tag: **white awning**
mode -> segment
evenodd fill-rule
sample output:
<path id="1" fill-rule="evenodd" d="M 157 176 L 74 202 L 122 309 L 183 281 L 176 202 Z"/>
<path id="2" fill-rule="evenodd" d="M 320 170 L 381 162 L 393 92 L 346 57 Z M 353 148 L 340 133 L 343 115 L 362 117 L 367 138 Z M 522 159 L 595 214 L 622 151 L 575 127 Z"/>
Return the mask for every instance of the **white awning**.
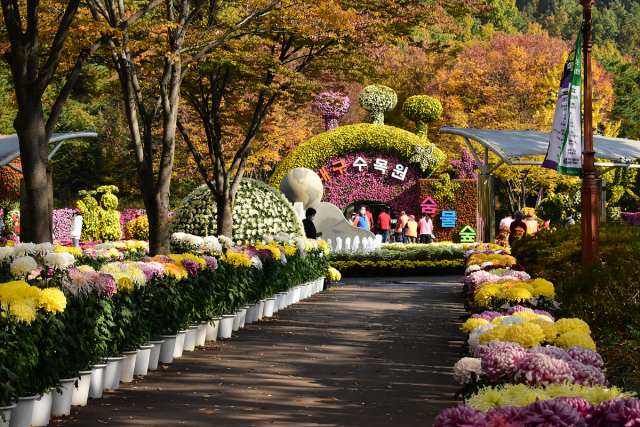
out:
<path id="1" fill-rule="evenodd" d="M 8 135 L 0 136 L 0 166 L 5 166 L 20 156 L 19 141 L 17 134 Z M 51 159 L 55 153 L 67 139 L 97 137 L 97 133 L 92 131 L 81 131 L 83 132 L 61 133 L 54 133 L 49 143 L 58 143 L 49 154 L 48 159 Z"/>

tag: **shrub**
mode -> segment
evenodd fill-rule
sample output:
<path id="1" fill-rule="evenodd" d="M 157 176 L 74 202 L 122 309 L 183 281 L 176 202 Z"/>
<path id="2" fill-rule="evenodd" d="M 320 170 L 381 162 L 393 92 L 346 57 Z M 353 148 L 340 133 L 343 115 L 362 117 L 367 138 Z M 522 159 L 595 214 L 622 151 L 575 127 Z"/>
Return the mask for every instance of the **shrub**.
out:
<path id="1" fill-rule="evenodd" d="M 116 211 L 118 204 L 118 198 L 113 193 L 118 193 L 118 187 L 110 185 L 98 187 L 97 192 L 103 194 L 100 201 L 100 206 L 98 209 L 100 224 L 100 231 L 99 229 L 100 238 L 105 241 L 116 241 L 122 238 L 122 232 L 120 224 L 120 212 Z"/>
<path id="2" fill-rule="evenodd" d="M 100 222 L 98 210 L 99 205 L 97 200 L 93 197 L 96 193 L 96 191 L 90 191 L 80 190 L 77 195 L 84 197 L 77 202 L 77 208 L 81 213 L 83 218 L 82 231 L 81 237 L 83 241 L 98 240 L 100 239 Z"/>
<path id="3" fill-rule="evenodd" d="M 371 85 L 364 88 L 360 94 L 358 100 L 359 104 L 362 108 L 370 113 L 370 119 L 372 124 L 380 125 L 384 125 L 384 113 L 393 109 L 397 103 L 397 95 L 394 90 L 388 87 L 380 85 Z"/>
<path id="4" fill-rule="evenodd" d="M 441 103 L 436 99 L 432 97 L 424 95 L 417 95 L 408 98 L 403 105 L 403 114 L 409 119 L 416 122 L 416 129 L 419 136 L 427 138 L 427 124 L 436 121 L 442 113 L 443 109 Z"/>
<path id="5" fill-rule="evenodd" d="M 125 226 L 124 231 L 125 239 L 129 240 L 133 239 L 138 240 L 149 240 L 149 224 L 147 215 L 143 215 L 128 222 Z"/>

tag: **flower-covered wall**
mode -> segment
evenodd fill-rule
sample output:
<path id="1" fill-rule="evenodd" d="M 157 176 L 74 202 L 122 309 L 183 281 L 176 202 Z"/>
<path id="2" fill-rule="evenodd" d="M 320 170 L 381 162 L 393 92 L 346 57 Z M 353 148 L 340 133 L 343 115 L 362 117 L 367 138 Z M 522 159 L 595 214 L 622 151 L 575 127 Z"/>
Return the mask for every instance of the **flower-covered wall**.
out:
<path id="1" fill-rule="evenodd" d="M 416 213 L 419 205 L 419 184 L 422 174 L 418 167 L 394 155 L 368 151 L 360 151 L 333 157 L 322 164 L 315 171 L 323 181 L 324 191 L 323 202 L 331 203 L 342 209 L 357 201 L 374 201 L 388 203 L 396 216 L 403 210 L 409 212 Z"/>
<path id="2" fill-rule="evenodd" d="M 474 179 L 448 180 L 434 179 L 423 179 L 419 181 L 420 193 L 420 199 L 419 204 L 430 196 L 437 205 L 435 215 L 432 215 L 434 227 L 434 231 L 437 241 L 446 241 L 461 242 L 460 231 L 468 225 L 477 233 L 477 181 Z M 442 214 L 443 211 L 455 211 L 455 227 L 443 227 Z"/>

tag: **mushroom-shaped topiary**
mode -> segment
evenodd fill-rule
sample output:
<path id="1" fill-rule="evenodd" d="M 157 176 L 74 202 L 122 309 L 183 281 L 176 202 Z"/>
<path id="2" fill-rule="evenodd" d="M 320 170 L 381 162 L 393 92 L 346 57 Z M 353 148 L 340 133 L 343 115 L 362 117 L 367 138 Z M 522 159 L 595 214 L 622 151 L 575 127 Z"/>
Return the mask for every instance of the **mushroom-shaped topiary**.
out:
<path id="1" fill-rule="evenodd" d="M 360 94 L 358 100 L 360 106 L 370 113 L 371 123 L 380 125 L 384 125 L 384 113 L 393 109 L 397 103 L 397 96 L 394 90 L 388 87 L 380 85 L 371 85 L 364 88 Z"/>
<path id="2" fill-rule="evenodd" d="M 338 119 L 344 116 L 350 110 L 350 101 L 349 97 L 342 93 L 338 92 L 323 92 L 316 96 L 312 108 L 320 111 L 325 122 L 325 131 L 335 130 L 338 126 Z"/>
<path id="3" fill-rule="evenodd" d="M 432 97 L 424 95 L 416 95 L 408 98 L 403 105 L 403 114 L 409 119 L 416 122 L 417 134 L 418 136 L 426 138 L 427 136 L 427 124 L 436 121 L 440 116 L 443 110 L 441 103 L 436 99 Z"/>

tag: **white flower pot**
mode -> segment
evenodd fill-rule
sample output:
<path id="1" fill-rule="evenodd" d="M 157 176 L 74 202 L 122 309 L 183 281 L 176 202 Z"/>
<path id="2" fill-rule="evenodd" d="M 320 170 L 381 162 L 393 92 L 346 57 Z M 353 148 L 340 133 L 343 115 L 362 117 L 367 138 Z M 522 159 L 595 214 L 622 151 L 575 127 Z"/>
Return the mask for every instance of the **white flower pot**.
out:
<path id="1" fill-rule="evenodd" d="M 152 341 L 149 343 L 153 345 L 150 351 L 149 360 L 148 370 L 152 370 L 153 371 L 157 370 L 161 349 L 164 344 L 164 339 L 159 341 Z"/>
<path id="2" fill-rule="evenodd" d="M 210 320 L 207 324 L 206 329 L 207 330 L 206 335 L 206 341 L 216 341 L 217 339 L 220 320 L 220 318 Z"/>
<path id="3" fill-rule="evenodd" d="M 253 321 L 257 321 L 261 320 L 264 314 L 264 307 L 266 300 L 260 300 L 260 304 L 259 309 L 258 318 Z"/>
<path id="4" fill-rule="evenodd" d="M 161 346 L 159 357 L 159 362 L 162 363 L 168 363 L 166 364 L 172 363 L 174 355 L 175 349 L 179 335 L 177 334 L 175 335 L 161 335 L 164 342 Z"/>
<path id="5" fill-rule="evenodd" d="M 51 393 L 52 397 L 51 416 L 63 416 L 70 415 L 71 407 L 71 403 L 73 392 L 77 378 L 73 378 L 69 379 L 60 379 L 60 391 L 52 389 Z"/>
<path id="6" fill-rule="evenodd" d="M 51 391 L 48 393 L 44 393 L 39 396 L 35 398 L 31 422 L 31 426 L 48 426 L 51 412 L 52 400 Z"/>
<path id="7" fill-rule="evenodd" d="M 264 317 L 272 317 L 274 312 L 275 303 L 276 299 L 274 298 L 267 298 L 265 302 L 264 313 Z"/>
<path id="8" fill-rule="evenodd" d="M 235 315 L 224 315 L 220 323 L 218 334 L 218 338 L 230 338 L 232 334 L 233 320 L 234 322 Z"/>
<path id="9" fill-rule="evenodd" d="M 93 366 L 91 373 L 91 378 L 89 390 L 89 397 L 93 399 L 101 398 L 104 386 L 104 380 L 106 368 L 109 364 L 98 364 Z"/>
<path id="10" fill-rule="evenodd" d="M 17 404 L 16 408 L 11 409 L 11 419 L 8 425 L 11 427 L 30 427 L 33 414 L 35 399 L 39 396 L 35 395 L 33 396 L 24 396 L 19 398 Z M 0 425 L 2 425 L 1 421 Z"/>
<path id="11" fill-rule="evenodd" d="M 301 298 L 301 294 L 302 288 L 301 286 L 298 286 L 294 288 L 293 304 L 295 304 L 299 302 Z"/>
<path id="12" fill-rule="evenodd" d="M 303 300 L 307 298 L 308 296 L 308 283 L 306 283 L 302 285 L 301 292 L 300 300 Z"/>
<path id="13" fill-rule="evenodd" d="M 103 388 L 109 390 L 116 390 L 119 388 L 119 384 L 122 371 L 123 362 L 125 358 L 123 355 L 119 357 L 112 357 L 105 359 L 108 363 L 105 372 Z"/>
<path id="14" fill-rule="evenodd" d="M 184 350 L 184 344 L 187 330 L 182 330 L 178 332 L 178 336 L 176 340 L 176 345 L 174 349 L 174 352 L 173 357 L 176 358 L 181 358 Z"/>
<path id="15" fill-rule="evenodd" d="M 73 389 L 71 404 L 73 406 L 86 406 L 88 400 L 89 394 L 90 385 L 92 376 L 92 371 L 80 371 L 79 374 L 79 378 L 77 384 L 77 389 L 75 386 Z"/>
<path id="16" fill-rule="evenodd" d="M 259 310 L 259 305 L 253 304 L 248 304 L 248 310 L 247 308 L 245 323 L 249 324 L 253 323 L 253 320 L 255 316 L 256 305 Z"/>
<path id="17" fill-rule="evenodd" d="M 198 330 L 196 338 L 196 346 L 204 346 L 206 341 L 206 326 L 208 322 L 204 321 L 198 323 Z"/>
<path id="18" fill-rule="evenodd" d="M 245 310 L 241 308 L 242 309 L 240 309 L 236 311 L 233 323 L 232 330 L 234 331 L 238 331 L 240 327 L 240 325 L 242 318 L 242 314 Z"/>
<path id="19" fill-rule="evenodd" d="M 278 312 L 279 308 L 279 304 L 281 296 L 279 293 L 277 293 L 273 295 L 274 301 L 274 306 L 273 313 L 274 313 Z"/>
<path id="20" fill-rule="evenodd" d="M 190 329 L 186 331 L 184 342 L 183 351 L 195 351 L 196 340 L 198 331 L 198 325 L 190 325 Z"/>
<path id="21" fill-rule="evenodd" d="M 131 351 L 125 351 L 124 353 L 125 359 L 123 360 L 120 381 L 125 383 L 132 382 L 133 380 L 134 373 L 138 350 L 133 350 Z"/>
<path id="22" fill-rule="evenodd" d="M 10 422 L 12 413 L 12 409 L 13 411 L 17 405 L 18 404 L 10 404 L 12 405 L 1 407 L 0 408 L 0 426 L 5 427 L 9 427 Z"/>
<path id="23" fill-rule="evenodd" d="M 292 288 L 288 290 L 286 297 L 286 303 L 285 307 L 288 307 L 293 304 L 293 300 L 294 294 L 295 292 L 293 288 Z"/>
<path id="24" fill-rule="evenodd" d="M 150 355 L 151 355 L 151 349 L 155 346 L 152 344 L 150 345 L 142 346 L 138 351 L 135 362 L 133 374 L 142 376 L 147 375 L 148 371 Z M 156 361 L 157 364 L 157 358 Z"/>
<path id="25" fill-rule="evenodd" d="M 287 304 L 287 298 L 288 294 L 287 292 L 283 292 L 278 294 L 279 295 L 278 304 L 278 312 L 279 310 L 283 310 L 286 308 Z"/>
<path id="26" fill-rule="evenodd" d="M 246 306 L 241 309 L 240 315 L 239 328 L 243 328 L 245 325 L 247 314 L 249 308 L 250 307 Z"/>

